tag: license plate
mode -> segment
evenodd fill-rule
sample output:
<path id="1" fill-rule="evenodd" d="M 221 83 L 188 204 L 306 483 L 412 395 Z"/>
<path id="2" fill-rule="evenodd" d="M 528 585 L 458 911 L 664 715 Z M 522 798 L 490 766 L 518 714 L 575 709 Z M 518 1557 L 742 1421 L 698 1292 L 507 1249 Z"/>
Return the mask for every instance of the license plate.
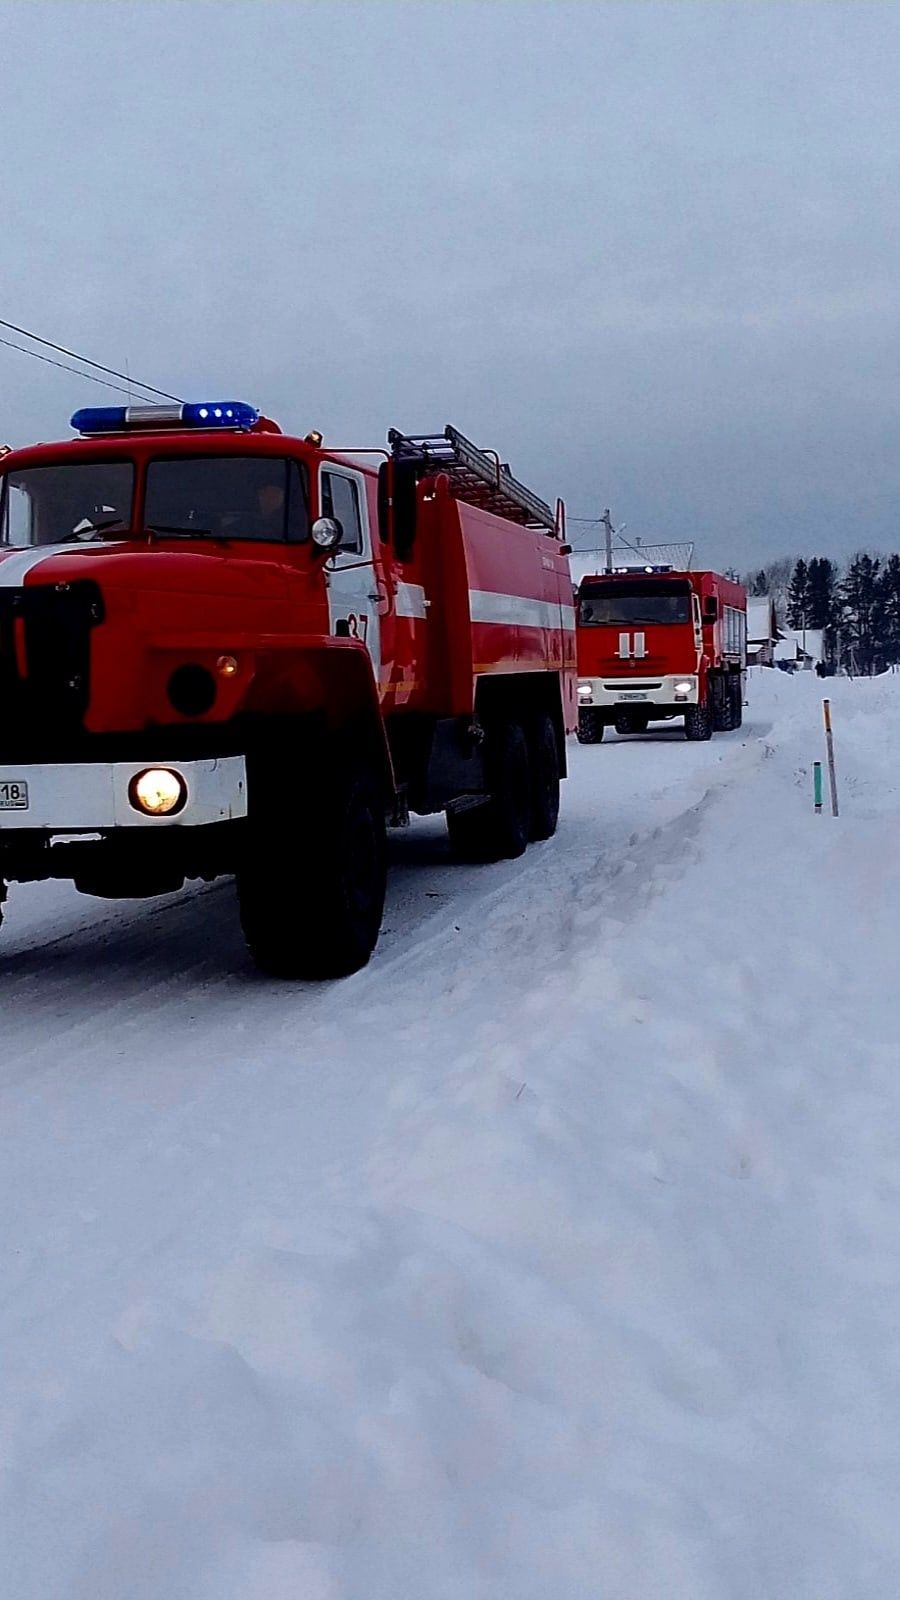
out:
<path id="1" fill-rule="evenodd" d="M 17 810 L 27 810 L 29 806 L 28 784 L 24 781 L 13 779 L 0 779 L 0 810 L 8 811 Z"/>
<path id="2" fill-rule="evenodd" d="M 636 692 L 632 691 L 620 693 L 619 698 L 620 701 L 647 701 L 648 695 L 644 692 Z"/>

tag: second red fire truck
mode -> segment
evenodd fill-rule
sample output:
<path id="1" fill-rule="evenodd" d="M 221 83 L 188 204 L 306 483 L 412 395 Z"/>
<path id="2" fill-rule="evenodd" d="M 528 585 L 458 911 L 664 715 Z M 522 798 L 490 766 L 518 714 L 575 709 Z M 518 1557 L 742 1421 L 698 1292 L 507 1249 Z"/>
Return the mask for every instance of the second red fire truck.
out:
<path id="1" fill-rule="evenodd" d="M 598 743 L 609 725 L 624 735 L 644 732 L 652 721 L 682 717 L 687 740 L 708 740 L 712 733 L 741 726 L 746 655 L 746 592 L 742 585 L 712 571 L 649 570 L 584 576 L 577 589 L 579 740 L 583 743 Z"/>
<path id="2" fill-rule="evenodd" d="M 385 826 L 415 812 L 445 811 L 454 851 L 469 860 L 514 856 L 555 831 L 568 732 L 576 725 L 574 608 L 562 517 L 452 427 L 436 437 L 390 433 L 388 450 L 339 452 L 324 448 L 319 434 L 291 438 L 249 406 L 225 402 L 153 407 L 103 407 L 75 413 L 76 439 L 12 451 L 0 461 L 0 903 L 9 883 L 64 877 L 88 895 L 133 897 L 175 890 L 187 879 L 234 875 L 245 936 L 258 965 L 274 974 L 324 976 L 350 972 L 366 962 L 378 936 L 385 890 Z"/>

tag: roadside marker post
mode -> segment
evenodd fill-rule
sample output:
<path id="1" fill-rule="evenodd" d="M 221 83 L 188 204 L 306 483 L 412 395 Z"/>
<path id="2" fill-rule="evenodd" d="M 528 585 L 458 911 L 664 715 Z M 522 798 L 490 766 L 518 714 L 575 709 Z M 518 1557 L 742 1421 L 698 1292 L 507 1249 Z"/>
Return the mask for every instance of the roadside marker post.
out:
<path id="1" fill-rule="evenodd" d="M 837 817 L 839 813 L 836 779 L 830 701 L 829 699 L 824 699 L 823 706 L 831 799 L 832 816 Z"/>
<path id="2" fill-rule="evenodd" d="M 823 797 L 822 766 L 820 761 L 815 761 L 813 767 L 814 789 L 814 806 L 815 814 L 821 815 L 823 808 Z"/>

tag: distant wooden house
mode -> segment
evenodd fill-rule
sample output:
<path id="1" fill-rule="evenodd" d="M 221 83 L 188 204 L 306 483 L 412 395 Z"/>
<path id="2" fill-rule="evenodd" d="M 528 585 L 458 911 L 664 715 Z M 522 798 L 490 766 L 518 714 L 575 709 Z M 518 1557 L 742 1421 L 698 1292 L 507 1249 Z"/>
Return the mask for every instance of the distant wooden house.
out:
<path id="1" fill-rule="evenodd" d="M 777 625 L 774 600 L 771 596 L 749 597 L 747 604 L 747 661 L 749 666 L 773 666 L 780 635 Z"/>
<path id="2" fill-rule="evenodd" d="M 785 628 L 780 630 L 781 636 L 775 648 L 775 664 L 789 671 L 811 671 L 823 660 L 823 631 L 816 629 L 795 629 Z"/>

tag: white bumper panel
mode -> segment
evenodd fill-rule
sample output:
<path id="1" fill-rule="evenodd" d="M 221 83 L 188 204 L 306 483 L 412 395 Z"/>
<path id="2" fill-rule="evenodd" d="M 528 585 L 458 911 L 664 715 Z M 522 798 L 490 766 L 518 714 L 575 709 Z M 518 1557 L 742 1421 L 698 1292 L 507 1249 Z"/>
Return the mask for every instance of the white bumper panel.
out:
<path id="1" fill-rule="evenodd" d="M 125 827 L 161 828 L 168 826 L 198 826 L 242 818 L 247 815 L 246 765 L 243 755 L 184 762 L 77 763 L 0 765 L 0 830 L 38 829 L 63 833 Z M 131 780 L 149 767 L 168 767 L 182 775 L 189 792 L 185 806 L 174 816 L 150 817 L 134 809 L 127 796 Z M 10 797 L 21 798 L 23 786 L 27 786 L 27 805 L 6 810 Z"/>
<path id="2" fill-rule="evenodd" d="M 648 706 L 655 704 L 671 707 L 676 703 L 675 684 L 691 682 L 690 692 L 678 698 L 678 705 L 698 704 L 698 678 L 687 673 L 663 676 L 648 676 L 640 679 L 636 674 L 626 680 L 614 677 L 598 678 L 578 677 L 578 704 L 583 707 Z M 590 699 L 580 691 L 585 684 L 590 686 Z"/>

